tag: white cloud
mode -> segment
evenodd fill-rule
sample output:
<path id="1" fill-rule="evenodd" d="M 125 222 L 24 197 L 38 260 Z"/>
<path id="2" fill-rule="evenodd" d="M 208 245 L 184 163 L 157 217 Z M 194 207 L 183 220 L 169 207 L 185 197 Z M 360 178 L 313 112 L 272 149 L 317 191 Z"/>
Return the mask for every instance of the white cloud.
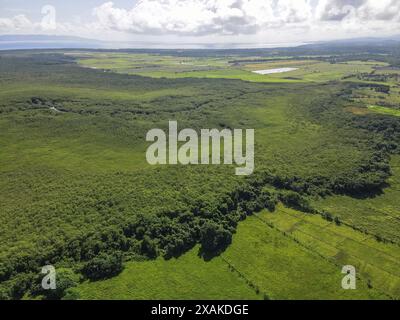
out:
<path id="1" fill-rule="evenodd" d="M 44 16 L 41 21 L 35 22 L 31 21 L 26 15 L 21 14 L 8 18 L 0 18 L 0 33 L 10 33 L 25 34 L 23 33 L 34 34 L 38 33 L 41 34 L 49 33 L 62 34 L 78 34 L 86 32 L 89 30 L 94 30 L 100 26 L 96 24 L 76 25 L 71 23 L 63 23 L 57 22 L 55 18 L 49 18 L 49 16 Z"/>
<path id="2" fill-rule="evenodd" d="M 336 20 L 341 21 L 345 19 L 352 20 L 372 22 L 377 21 L 395 21 L 399 19 L 400 15 L 400 0 L 320 0 L 317 6 L 317 19 L 324 21 Z"/>
<path id="3" fill-rule="evenodd" d="M 94 14 L 102 28 L 136 34 L 165 34 L 199 36 L 206 35 L 249 35 L 261 32 L 277 31 L 304 30 L 313 29 L 322 32 L 328 29 L 339 28 L 338 32 L 355 31 L 365 31 L 369 28 L 373 30 L 381 29 L 387 31 L 397 27 L 400 20 L 400 0 L 319 0 L 313 5 L 315 1 L 307 0 L 140 0 L 132 9 L 117 8 L 113 2 L 107 2 L 94 9 Z"/>
<path id="4" fill-rule="evenodd" d="M 316 8 L 316 12 L 315 17 L 317 26 L 319 24 L 322 31 L 325 29 L 333 26 L 349 34 L 359 34 L 373 36 L 379 36 L 383 34 L 394 34 L 399 32 L 400 24 L 400 0 L 320 0 Z"/>
<path id="5" fill-rule="evenodd" d="M 188 0 L 140 0 L 132 9 L 128 10 L 115 7 L 113 2 L 108 2 L 94 9 L 94 13 L 100 23 L 104 28 L 135 33 L 152 34 L 169 34 L 192 35 L 219 34 L 253 34 L 263 29 L 306 23 L 312 16 L 311 0 Z"/>
<path id="6" fill-rule="evenodd" d="M 130 8 L 122 8 L 111 2 L 106 2 L 94 9 L 92 18 L 81 16 L 82 20 L 58 21 L 53 25 L 51 20 L 33 22 L 24 15 L 0 18 L 0 32 L 69 34 L 112 40 L 122 39 L 126 40 L 153 41 L 183 41 L 242 42 L 296 42 L 360 36 L 385 35 L 400 33 L 400 0 L 139 0 Z M 56 17 L 63 17 L 61 13 Z"/>
<path id="7" fill-rule="evenodd" d="M 357 11 L 357 14 L 360 19 L 368 20 L 389 21 L 394 20 L 399 22 L 400 14 L 400 1 L 396 0 L 379 0 L 377 1 L 367 0 L 364 5 L 360 6 Z"/>
<path id="8" fill-rule="evenodd" d="M 24 15 L 17 15 L 11 18 L 0 18 L 0 30 L 17 30 L 15 31 L 22 30 L 28 30 L 32 28 L 33 27 L 33 23 Z"/>

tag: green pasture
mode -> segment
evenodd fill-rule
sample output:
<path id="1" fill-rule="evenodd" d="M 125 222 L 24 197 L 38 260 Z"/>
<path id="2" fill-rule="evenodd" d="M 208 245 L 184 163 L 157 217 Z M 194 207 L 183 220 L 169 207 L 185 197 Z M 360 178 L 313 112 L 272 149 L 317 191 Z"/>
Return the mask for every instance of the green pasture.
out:
<path id="1" fill-rule="evenodd" d="M 399 268 L 400 248 L 396 245 L 390 245 L 379 242 L 371 235 L 362 233 L 344 225 L 338 225 L 334 222 L 330 222 L 323 219 L 318 215 L 309 215 L 297 212 L 293 210 L 281 207 L 275 213 L 264 213 L 258 216 L 282 232 L 289 235 L 296 241 L 317 254 L 338 266 L 351 265 L 355 267 L 361 279 L 368 281 L 369 286 L 386 293 L 392 297 L 398 299 L 400 295 L 400 275 Z"/>
<path id="2" fill-rule="evenodd" d="M 113 279 L 95 282 L 86 282 L 80 285 L 75 290 L 81 299 L 211 299 L 264 299 L 378 299 L 386 297 L 374 289 L 368 289 L 365 280 L 358 281 L 358 289 L 353 291 L 343 290 L 341 286 L 341 267 L 326 259 L 322 258 L 311 250 L 296 242 L 289 236 L 284 235 L 278 228 L 272 228 L 263 221 L 268 219 L 268 215 L 279 216 L 285 219 L 281 211 L 254 216 L 241 223 L 230 247 L 220 256 L 206 262 L 197 256 L 198 248 L 193 249 L 179 259 L 138 262 L 128 262 L 123 273 Z"/>
<path id="3" fill-rule="evenodd" d="M 95 53 L 90 56 L 78 56 L 79 64 L 86 67 L 109 70 L 116 72 L 134 74 L 157 78 L 206 78 L 239 79 L 252 82 L 267 82 L 283 83 L 287 82 L 291 83 L 302 82 L 324 82 L 334 80 L 340 80 L 344 77 L 354 75 L 364 72 L 372 72 L 374 67 L 386 65 L 378 62 L 351 61 L 344 63 L 331 63 L 314 60 L 284 60 L 280 59 L 267 62 L 259 62 L 235 65 L 229 63 L 230 60 L 234 61 L 236 57 L 218 58 L 211 58 L 207 57 L 201 58 L 177 57 L 173 57 L 144 54 L 112 54 L 114 53 L 103 54 Z M 251 71 L 288 67 L 288 66 L 299 69 L 294 71 L 276 74 L 262 75 L 254 73 Z M 252 57 L 255 61 L 258 57 Z"/>
<path id="4" fill-rule="evenodd" d="M 394 242 L 398 244 L 400 240 L 398 232 L 400 225 L 400 206 L 398 200 L 400 196 L 400 158 L 397 156 L 392 159 L 391 166 L 393 171 L 393 175 L 388 182 L 388 187 L 384 189 L 382 194 L 371 198 L 361 199 L 344 196 L 335 196 L 329 197 L 315 201 L 315 204 L 318 208 L 326 210 L 339 218 L 348 224 L 356 227 L 368 233 Z"/>
<path id="5" fill-rule="evenodd" d="M 374 106 L 369 106 L 368 109 L 373 111 L 377 113 L 394 116 L 399 117 L 400 117 L 400 110 L 394 109 L 387 107 L 372 105 Z"/>

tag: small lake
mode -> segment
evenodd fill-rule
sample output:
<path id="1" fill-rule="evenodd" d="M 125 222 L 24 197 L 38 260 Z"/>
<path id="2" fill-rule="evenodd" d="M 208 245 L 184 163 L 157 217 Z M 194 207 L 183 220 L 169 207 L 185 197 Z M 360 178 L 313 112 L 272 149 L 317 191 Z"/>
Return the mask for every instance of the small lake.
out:
<path id="1" fill-rule="evenodd" d="M 252 72 L 255 73 L 263 75 L 272 74 L 288 72 L 298 70 L 298 68 L 278 68 L 274 69 L 270 69 L 254 71 Z"/>

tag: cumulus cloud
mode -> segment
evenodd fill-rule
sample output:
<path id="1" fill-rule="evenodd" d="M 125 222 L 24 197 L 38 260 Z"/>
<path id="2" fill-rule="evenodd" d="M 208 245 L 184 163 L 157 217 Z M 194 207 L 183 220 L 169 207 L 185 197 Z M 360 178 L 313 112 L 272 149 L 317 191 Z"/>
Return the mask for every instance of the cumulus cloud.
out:
<path id="1" fill-rule="evenodd" d="M 25 15 L 17 15 L 11 18 L 0 18 L 0 30 L 24 30 L 32 28 L 33 24 Z"/>
<path id="2" fill-rule="evenodd" d="M 84 18 L 87 23 L 76 23 L 65 21 L 61 23 L 51 20 L 51 5 L 43 13 L 49 20 L 43 18 L 41 22 L 32 22 L 24 14 L 13 17 L 0 18 L 0 32 L 32 32 L 60 34 L 76 34 L 82 36 L 115 39 L 115 35 L 124 38 L 146 39 L 150 36 L 172 39 L 192 39 L 203 36 L 202 39 L 225 39 L 247 41 L 266 41 L 296 41 L 319 40 L 338 37 L 392 34 L 400 31 L 400 0 L 139 0 L 131 7 L 120 8 L 110 0 L 93 9 L 93 19 Z"/>
<path id="3" fill-rule="evenodd" d="M 341 21 L 347 19 L 372 22 L 377 21 L 398 21 L 400 16 L 400 0 L 320 0 L 317 6 L 317 19 L 324 21 Z"/>
<path id="4" fill-rule="evenodd" d="M 94 14 L 103 27 L 111 29 L 136 33 L 196 35 L 215 34 L 253 34 L 264 28 L 274 28 L 290 24 L 302 24 L 308 22 L 312 14 L 311 0 L 139 0 L 137 4 L 130 10 L 115 7 L 113 2 L 108 2 L 94 9 Z"/>
<path id="5" fill-rule="evenodd" d="M 316 1 L 306 0 L 139 0 L 132 9 L 117 8 L 113 2 L 107 2 L 94 9 L 94 14 L 101 26 L 106 29 L 141 34 L 207 35 L 212 34 L 226 35 L 247 34 L 254 34 L 260 31 L 297 28 L 328 28 L 338 23 L 342 23 L 344 29 L 351 29 L 358 24 L 369 23 L 373 29 L 383 21 L 400 22 L 400 0 L 320 0 Z M 326 24 L 331 22 L 331 26 Z"/>
<path id="6" fill-rule="evenodd" d="M 22 14 L 9 18 L 0 18 L 0 32 L 11 33 L 40 33 L 53 32 L 66 34 L 71 33 L 81 32 L 89 28 L 94 28 L 98 27 L 98 24 L 93 25 L 79 26 L 74 25 L 70 23 L 57 23 L 55 18 L 50 15 L 44 16 L 40 22 L 33 22 L 27 17 L 23 14 Z M 48 10 L 44 10 L 43 13 L 48 13 Z M 49 9 L 48 7 L 44 7 L 45 9 Z"/>
<path id="7" fill-rule="evenodd" d="M 349 34 L 373 35 L 392 34 L 399 32 L 400 22 L 400 0 L 319 0 L 318 4 L 315 11 L 315 25 L 319 25 L 320 29 L 335 27 Z"/>

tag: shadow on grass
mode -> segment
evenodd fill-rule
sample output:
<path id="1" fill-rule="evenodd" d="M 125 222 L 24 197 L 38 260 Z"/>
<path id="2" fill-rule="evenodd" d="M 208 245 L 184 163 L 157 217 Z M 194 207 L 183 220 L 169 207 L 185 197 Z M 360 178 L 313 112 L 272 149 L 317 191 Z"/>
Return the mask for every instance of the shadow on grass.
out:
<path id="1" fill-rule="evenodd" d="M 231 243 L 228 243 L 214 251 L 208 250 L 206 250 L 202 247 L 199 248 L 198 252 L 198 256 L 207 262 L 219 256 L 224 252 L 225 252 L 228 247 L 229 247 Z"/>

